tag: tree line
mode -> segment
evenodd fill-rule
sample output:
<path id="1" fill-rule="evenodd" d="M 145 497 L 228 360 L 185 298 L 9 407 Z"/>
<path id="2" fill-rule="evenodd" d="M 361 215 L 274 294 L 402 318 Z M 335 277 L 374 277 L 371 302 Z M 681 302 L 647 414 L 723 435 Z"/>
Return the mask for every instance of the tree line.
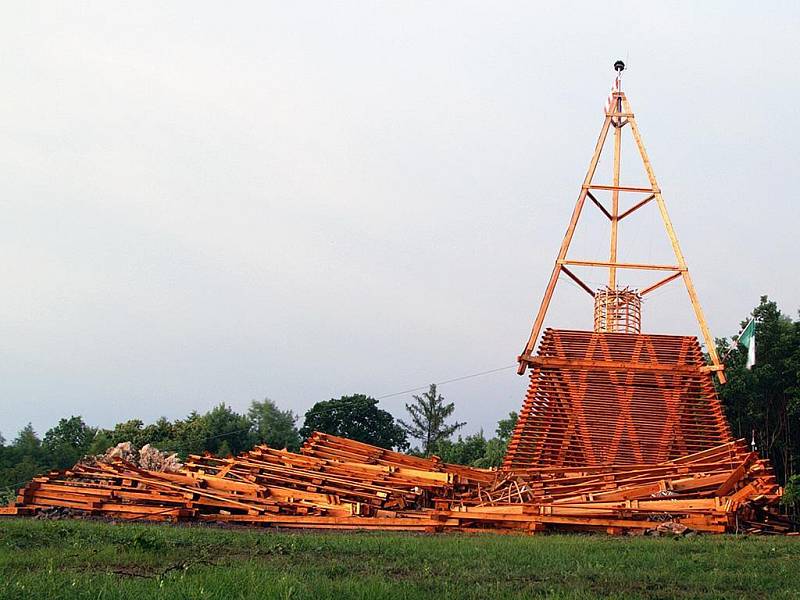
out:
<path id="1" fill-rule="evenodd" d="M 484 467 L 499 466 L 517 418 L 516 412 L 499 421 L 494 436 L 488 438 L 482 432 L 453 439 L 464 423 L 453 420 L 455 403 L 446 401 L 433 384 L 425 393 L 413 396 L 413 401 L 406 405 L 407 419 L 398 419 L 378 406 L 377 400 L 362 393 L 318 402 L 305 413 L 302 426 L 298 426 L 299 416 L 278 406 L 271 400 L 253 401 L 242 415 L 223 403 L 204 414 L 193 412 L 184 418 L 171 421 L 163 417 L 148 425 L 137 419 L 122 422 L 109 429 L 88 426 L 79 415 L 65 418 L 39 438 L 29 424 L 8 444 L 0 434 L 0 493 L 6 492 L 45 471 L 70 467 L 84 455 L 101 453 L 120 442 L 131 441 L 136 448 L 147 444 L 184 456 L 206 452 L 222 456 L 239 453 L 259 444 L 297 451 L 304 439 L 317 430 L 392 449 L 428 456 L 435 454 L 447 462 Z M 781 312 L 776 303 L 764 296 L 749 317 L 756 319 L 756 365 L 746 369 L 747 349 L 737 343 L 735 337 L 717 339 L 718 351 L 725 359 L 728 383 L 717 388 L 734 436 L 752 441 L 761 455 L 770 459 L 780 483 L 792 482 L 795 495 L 800 489 L 800 341 L 800 322 Z M 750 319 L 741 322 L 742 329 Z"/>
<path id="2" fill-rule="evenodd" d="M 410 418 L 408 423 L 379 408 L 377 399 L 359 394 L 318 402 L 305 413 L 302 426 L 298 427 L 299 416 L 290 410 L 282 410 L 273 400 L 252 401 L 247 411 L 240 414 L 223 402 L 202 415 L 195 411 L 184 418 L 171 421 L 164 417 L 148 425 L 138 419 L 124 421 L 109 429 L 90 426 L 79 416 L 63 418 L 40 438 L 29 423 L 9 444 L 0 434 L 0 494 L 9 497 L 20 486 L 34 476 L 51 470 L 69 468 L 84 456 L 101 454 L 121 442 L 130 442 L 136 449 L 148 444 L 164 451 L 177 453 L 181 458 L 206 452 L 221 456 L 241 453 L 260 443 L 275 448 L 297 451 L 304 440 L 316 430 L 391 449 L 428 456 L 436 454 L 446 461 L 488 467 L 499 466 L 516 419 L 515 412 L 499 422 L 496 437 L 487 440 L 482 432 L 453 440 L 452 435 L 465 424 L 448 421 L 455 409 L 454 403 L 447 403 L 433 383 L 425 394 L 413 397 L 413 402 L 406 405 Z"/>

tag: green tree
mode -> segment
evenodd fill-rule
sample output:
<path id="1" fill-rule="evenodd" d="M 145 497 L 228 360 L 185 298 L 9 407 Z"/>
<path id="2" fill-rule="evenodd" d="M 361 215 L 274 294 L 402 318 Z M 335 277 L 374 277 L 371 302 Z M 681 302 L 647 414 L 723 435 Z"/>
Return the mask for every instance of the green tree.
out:
<path id="1" fill-rule="evenodd" d="M 485 457 L 487 442 L 482 431 L 478 433 L 469 435 L 464 438 L 459 436 L 457 441 L 453 441 L 448 439 L 442 439 L 434 446 L 434 453 L 441 458 L 444 462 L 465 465 L 473 465 L 480 461 Z"/>
<path id="2" fill-rule="evenodd" d="M 18 434 L 13 443 L 13 447 L 19 454 L 37 457 L 41 454 L 41 442 L 34 430 L 31 423 L 28 423 Z"/>
<path id="3" fill-rule="evenodd" d="M 171 442 L 175 437 L 175 426 L 165 417 L 160 417 L 156 422 L 146 426 L 142 431 L 142 437 L 147 440 L 148 444 L 157 445 Z"/>
<path id="4" fill-rule="evenodd" d="M 507 443 L 496 437 L 487 440 L 484 455 L 470 464 L 473 466 L 484 468 L 501 467 L 507 448 Z"/>
<path id="5" fill-rule="evenodd" d="M 513 411 L 509 413 L 508 418 L 499 420 L 497 425 L 496 432 L 497 438 L 507 444 L 510 439 L 514 429 L 516 426 L 518 418 L 517 412 Z"/>
<path id="6" fill-rule="evenodd" d="M 800 475 L 792 475 L 786 483 L 781 500 L 781 504 L 786 507 L 790 514 L 797 514 L 800 509 Z"/>
<path id="7" fill-rule="evenodd" d="M 162 416 L 156 422 L 142 428 L 138 438 L 140 447 L 146 444 L 150 444 L 162 450 L 172 449 L 176 444 L 175 435 L 176 437 L 175 425 L 166 418 Z"/>
<path id="8" fill-rule="evenodd" d="M 63 469 L 73 466 L 87 453 L 97 430 L 86 425 L 81 417 L 73 416 L 68 419 L 62 418 L 57 425 L 46 432 L 42 444 L 44 451 L 49 458 L 48 462 L 56 468 Z"/>
<path id="9" fill-rule="evenodd" d="M 253 437 L 251 433 L 251 423 L 247 417 L 237 413 L 230 407 L 221 403 L 203 416 L 207 425 L 208 435 L 204 443 L 204 449 L 216 454 L 238 454 L 253 447 Z"/>
<path id="10" fill-rule="evenodd" d="M 125 442 L 129 442 L 137 449 L 149 444 L 162 450 L 174 450 L 178 445 L 176 426 L 178 421 L 174 424 L 164 417 L 160 417 L 156 422 L 145 426 L 142 420 L 135 419 L 116 424 L 113 430 L 106 434 L 110 439 L 110 446 Z M 98 446 L 102 445 L 103 437 L 98 442 Z"/>
<path id="11" fill-rule="evenodd" d="M 437 444 L 434 452 L 446 462 L 484 468 L 501 467 L 509 441 L 517 420 L 517 412 L 510 412 L 508 418 L 498 421 L 495 437 L 486 440 L 482 432 L 464 437 L 459 436 L 457 441 L 443 440 Z"/>
<path id="12" fill-rule="evenodd" d="M 142 443 L 142 431 L 144 427 L 144 422 L 138 419 L 133 419 L 116 424 L 110 434 L 112 445 L 116 445 L 125 442 L 129 442 L 138 448 L 145 444 Z"/>
<path id="13" fill-rule="evenodd" d="M 297 451 L 300 446 L 301 438 L 295 423 L 297 418 L 291 410 L 281 411 L 272 400 L 266 398 L 262 401 L 252 401 L 248 414 L 257 442 L 279 449 L 285 448 L 292 451 Z"/>
<path id="14" fill-rule="evenodd" d="M 421 396 L 414 395 L 414 403 L 405 405 L 411 419 L 410 424 L 402 420 L 398 422 L 409 436 L 421 440 L 422 444 L 422 453 L 427 456 L 432 453 L 441 441 L 449 439 L 453 433 L 466 424 L 457 422 L 449 424 L 445 422 L 453 413 L 455 409 L 454 403 L 445 404 L 443 395 L 438 394 L 436 384 L 431 384 L 429 390 Z"/>
<path id="15" fill-rule="evenodd" d="M 227 440 L 223 440 L 218 445 L 215 452 L 216 455 L 222 457 L 228 457 L 234 454 L 231 449 L 229 445 Z"/>
<path id="16" fill-rule="evenodd" d="M 175 421 L 174 425 L 175 439 L 175 446 L 169 450 L 177 451 L 182 458 L 186 458 L 190 454 L 196 454 L 204 452 L 207 448 L 206 444 L 211 436 L 208 420 L 196 411 L 192 411 L 185 419 Z"/>
<path id="17" fill-rule="evenodd" d="M 0 495 L 5 500 L 13 499 L 16 489 L 37 474 L 47 471 L 53 467 L 48 461 L 41 443 L 30 422 L 18 434 L 11 445 L 0 448 Z"/>
<path id="18" fill-rule="evenodd" d="M 390 449 L 396 448 L 402 450 L 408 447 L 406 435 L 390 413 L 377 407 L 378 401 L 363 394 L 355 394 L 317 403 L 306 412 L 303 426 L 300 431 L 302 438 L 308 438 L 315 430 Z"/>
<path id="19" fill-rule="evenodd" d="M 800 454 L 800 324 L 781 312 L 776 303 L 762 295 L 759 305 L 751 312 L 755 320 L 756 362 L 752 369 L 746 369 L 747 348 L 737 345 L 728 353 L 728 341 L 717 340 L 718 349 L 725 358 L 728 383 L 719 387 L 719 394 L 735 436 L 750 440 L 754 434 L 758 450 L 770 458 L 779 481 L 784 482 L 797 471 L 797 460 Z M 743 328 L 748 320 L 741 322 Z"/>
<path id="20" fill-rule="evenodd" d="M 110 431 L 105 429 L 98 429 L 85 454 L 92 455 L 99 455 L 105 453 L 113 444 Z"/>

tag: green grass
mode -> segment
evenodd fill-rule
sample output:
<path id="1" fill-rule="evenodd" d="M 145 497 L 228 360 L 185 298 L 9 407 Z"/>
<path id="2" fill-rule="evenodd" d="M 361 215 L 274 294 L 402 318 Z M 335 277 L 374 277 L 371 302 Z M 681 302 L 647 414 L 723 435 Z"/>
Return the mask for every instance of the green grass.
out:
<path id="1" fill-rule="evenodd" d="M 554 598 L 800 598 L 800 538 L 755 537 L 621 538 L 594 536 L 413 535 L 382 533 L 276 533 L 271 530 L 248 530 L 74 521 L 48 521 L 0 519 L 0 598 L 186 598 L 275 598 L 279 599 L 322 598 L 460 598 L 489 599 L 543 597 Z"/>

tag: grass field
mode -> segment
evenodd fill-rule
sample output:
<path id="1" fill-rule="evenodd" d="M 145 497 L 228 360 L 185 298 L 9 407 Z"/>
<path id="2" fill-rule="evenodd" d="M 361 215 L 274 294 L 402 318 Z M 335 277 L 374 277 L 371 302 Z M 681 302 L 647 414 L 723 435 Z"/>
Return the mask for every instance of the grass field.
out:
<path id="1" fill-rule="evenodd" d="M 760 537 L 616 538 L 601 536 L 412 535 L 381 533 L 276 533 L 270 530 L 246 530 L 74 521 L 45 521 L 12 519 L 0 520 L 0 598 L 186 598 L 277 598 L 281 599 L 320 598 L 462 598 L 487 599 L 540 597 L 566 598 L 800 598 L 800 538 L 772 538 Z"/>

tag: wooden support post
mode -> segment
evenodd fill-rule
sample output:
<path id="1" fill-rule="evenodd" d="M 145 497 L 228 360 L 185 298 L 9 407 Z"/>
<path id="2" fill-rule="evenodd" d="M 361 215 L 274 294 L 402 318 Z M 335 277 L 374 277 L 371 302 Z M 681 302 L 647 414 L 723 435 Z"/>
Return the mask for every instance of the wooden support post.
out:
<path id="1" fill-rule="evenodd" d="M 531 333 L 521 355 L 528 355 L 532 354 L 541 331 L 545 315 L 548 309 L 561 269 L 560 261 L 565 258 L 568 250 L 586 198 L 589 185 L 593 177 L 607 136 L 611 121 L 611 117 L 606 115 L 590 164 L 586 174 L 582 188 L 575 206 L 547 287 L 539 308 Z M 523 374 L 528 366 L 526 362 L 519 360 L 518 374 Z"/>
<path id="2" fill-rule="evenodd" d="M 683 277 L 687 291 L 706 345 L 706 349 L 715 367 L 723 368 L 717 352 L 714 340 L 709 329 L 692 280 L 690 275 L 675 232 L 651 164 L 643 143 L 636 121 L 627 98 L 623 95 L 622 99 L 625 112 L 632 115 L 628 118 L 632 133 L 647 174 L 649 182 L 655 191 L 654 195 L 666 230 Z M 723 370 L 716 371 L 720 382 L 724 384 L 726 380 Z"/>
<path id="3" fill-rule="evenodd" d="M 613 189 L 612 194 L 611 225 L 610 244 L 610 252 L 609 263 L 613 264 L 609 268 L 609 274 L 608 287 L 612 290 L 616 290 L 616 268 L 614 265 L 617 261 L 618 232 L 619 214 L 619 189 Z M 613 187 L 618 188 L 620 184 L 620 161 L 622 125 L 615 122 L 614 141 L 613 172 Z M 617 95 L 613 101 L 615 112 L 621 112 L 621 98 Z"/>

